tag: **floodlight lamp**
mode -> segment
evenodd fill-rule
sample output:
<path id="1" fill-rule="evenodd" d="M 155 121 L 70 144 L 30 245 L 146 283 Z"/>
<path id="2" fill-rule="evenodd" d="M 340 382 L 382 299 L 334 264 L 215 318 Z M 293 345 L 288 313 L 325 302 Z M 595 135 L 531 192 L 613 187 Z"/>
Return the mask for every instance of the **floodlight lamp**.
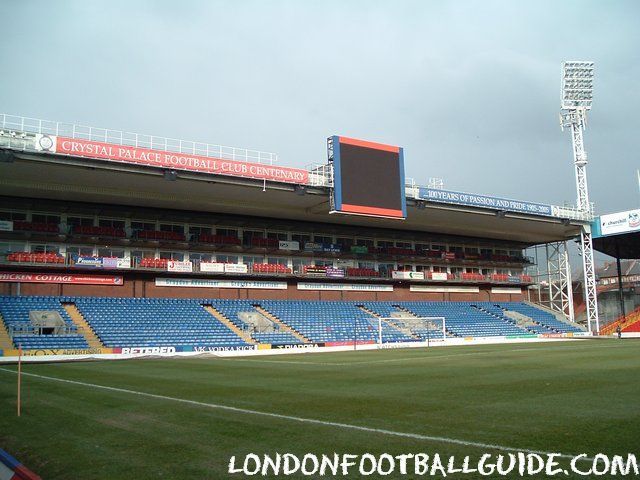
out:
<path id="1" fill-rule="evenodd" d="M 561 109 L 590 109 L 592 104 L 593 92 L 594 63 L 589 61 L 569 61 L 563 63 L 562 88 L 562 94 Z"/>

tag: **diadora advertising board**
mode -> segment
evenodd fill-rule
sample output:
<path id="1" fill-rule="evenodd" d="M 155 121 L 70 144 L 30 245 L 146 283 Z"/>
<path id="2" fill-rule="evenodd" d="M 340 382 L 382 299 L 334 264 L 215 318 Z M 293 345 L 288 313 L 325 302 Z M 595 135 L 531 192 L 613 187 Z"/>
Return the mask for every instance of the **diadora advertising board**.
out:
<path id="1" fill-rule="evenodd" d="M 211 174 L 231 176 L 298 184 L 307 184 L 309 180 L 308 170 L 263 164 L 230 160 L 200 155 L 173 152 L 94 141 L 56 136 L 43 135 L 37 134 L 34 148 L 39 151 L 75 156 L 156 167 L 167 169 L 192 171 Z"/>
<path id="2" fill-rule="evenodd" d="M 599 219 L 599 227 L 602 235 L 610 235 L 631 232 L 640 230 L 640 210 L 632 210 L 605 215 L 602 215 Z"/>

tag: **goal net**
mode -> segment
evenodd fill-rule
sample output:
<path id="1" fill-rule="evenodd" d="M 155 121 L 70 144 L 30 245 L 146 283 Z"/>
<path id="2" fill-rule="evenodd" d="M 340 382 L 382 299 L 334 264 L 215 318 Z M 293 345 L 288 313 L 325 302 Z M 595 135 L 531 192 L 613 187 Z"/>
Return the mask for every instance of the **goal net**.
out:
<path id="1" fill-rule="evenodd" d="M 420 341 L 428 343 L 445 341 L 446 335 L 446 322 L 445 317 L 377 317 L 378 329 L 377 344 L 407 341 Z M 406 340 L 408 336 L 411 340 Z"/>

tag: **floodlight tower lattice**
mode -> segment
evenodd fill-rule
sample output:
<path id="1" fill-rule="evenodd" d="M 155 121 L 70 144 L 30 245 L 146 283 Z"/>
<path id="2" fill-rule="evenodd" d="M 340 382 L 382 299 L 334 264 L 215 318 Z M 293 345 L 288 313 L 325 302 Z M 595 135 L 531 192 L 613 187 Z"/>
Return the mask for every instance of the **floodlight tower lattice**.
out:
<path id="1" fill-rule="evenodd" d="M 591 108 L 593 96 L 594 63 L 590 61 L 565 61 L 562 67 L 561 107 L 560 122 L 562 130 L 566 127 L 570 128 L 572 139 L 577 191 L 577 206 L 578 210 L 592 214 L 593 209 L 589 199 L 586 168 L 587 164 L 587 155 L 584 145 L 583 133 L 586 126 L 587 113 Z M 599 324 L 594 260 L 593 255 L 592 234 L 589 226 L 583 226 L 581 233 L 581 250 L 583 267 L 585 302 L 588 327 L 591 332 L 593 324 L 599 331 Z"/>

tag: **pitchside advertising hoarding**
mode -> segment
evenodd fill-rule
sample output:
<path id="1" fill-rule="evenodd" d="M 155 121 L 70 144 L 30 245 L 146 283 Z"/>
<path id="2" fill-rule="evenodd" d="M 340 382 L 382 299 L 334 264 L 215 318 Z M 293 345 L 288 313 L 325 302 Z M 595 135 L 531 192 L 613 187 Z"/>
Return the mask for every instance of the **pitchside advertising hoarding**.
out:
<path id="1" fill-rule="evenodd" d="M 331 213 L 341 213 L 402 219 L 406 218 L 405 179 L 403 149 L 399 147 L 339 136 L 333 136 L 328 139 L 329 151 L 329 161 L 333 164 L 334 182 L 332 193 L 333 208 Z"/>
<path id="2" fill-rule="evenodd" d="M 229 160 L 206 156 L 166 151 L 101 142 L 57 136 L 37 134 L 35 140 L 35 149 L 44 152 L 133 164 L 143 165 L 174 170 L 182 170 L 212 174 L 247 178 L 297 184 L 308 184 L 309 180 L 308 170 L 256 163 Z"/>

